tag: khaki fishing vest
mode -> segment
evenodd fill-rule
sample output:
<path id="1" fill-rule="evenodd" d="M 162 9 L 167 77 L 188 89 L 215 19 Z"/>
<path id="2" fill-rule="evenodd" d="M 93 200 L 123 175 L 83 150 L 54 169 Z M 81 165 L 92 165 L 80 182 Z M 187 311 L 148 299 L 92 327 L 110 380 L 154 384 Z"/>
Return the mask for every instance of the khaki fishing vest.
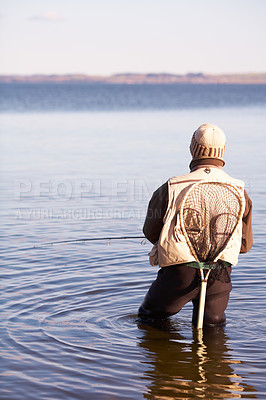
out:
<path id="1" fill-rule="evenodd" d="M 164 218 L 164 225 L 162 229 L 158 243 L 158 260 L 157 264 L 161 267 L 178 264 L 196 261 L 190 250 L 182 231 L 180 224 L 179 211 L 181 202 L 188 189 L 196 182 L 201 180 L 214 181 L 229 183 L 237 187 L 240 192 L 245 205 L 244 192 L 244 183 L 231 177 L 221 169 L 214 167 L 201 167 L 195 171 L 185 175 L 169 179 L 168 184 L 168 206 Z M 237 264 L 241 245 L 242 235 L 242 216 L 235 230 L 226 247 L 219 256 L 220 259 L 233 265 Z"/>

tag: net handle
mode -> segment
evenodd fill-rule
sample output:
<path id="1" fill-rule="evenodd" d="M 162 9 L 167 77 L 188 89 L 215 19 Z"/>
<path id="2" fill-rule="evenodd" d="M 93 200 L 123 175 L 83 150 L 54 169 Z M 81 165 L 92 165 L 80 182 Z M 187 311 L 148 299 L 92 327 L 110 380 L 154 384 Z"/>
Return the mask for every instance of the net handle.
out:
<path id="1" fill-rule="evenodd" d="M 207 284 L 208 278 L 211 270 L 208 270 L 207 274 L 205 276 L 203 271 L 201 268 L 200 272 L 201 278 L 201 286 L 199 304 L 198 316 L 197 325 L 197 329 L 200 330 L 203 328 L 203 323 L 205 307 L 206 296 Z"/>

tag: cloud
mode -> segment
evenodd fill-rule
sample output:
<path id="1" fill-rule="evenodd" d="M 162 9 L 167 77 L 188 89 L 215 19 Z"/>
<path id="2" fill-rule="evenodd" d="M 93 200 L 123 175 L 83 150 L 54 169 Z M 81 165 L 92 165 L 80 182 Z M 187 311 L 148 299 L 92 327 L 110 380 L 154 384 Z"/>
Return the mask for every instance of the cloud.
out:
<path id="1" fill-rule="evenodd" d="M 52 12 L 49 12 L 33 16 L 29 18 L 29 20 L 34 21 L 44 21 L 57 22 L 65 20 L 55 12 L 51 11 Z"/>

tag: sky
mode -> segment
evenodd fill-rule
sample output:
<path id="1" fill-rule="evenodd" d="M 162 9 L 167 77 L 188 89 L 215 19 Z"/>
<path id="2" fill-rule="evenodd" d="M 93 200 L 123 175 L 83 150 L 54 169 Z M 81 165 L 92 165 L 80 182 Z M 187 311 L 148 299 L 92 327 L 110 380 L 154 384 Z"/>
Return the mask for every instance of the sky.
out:
<path id="1" fill-rule="evenodd" d="M 0 0 L 0 74 L 67 74 L 79 73 L 91 75 L 109 75 L 117 73 L 168 73 L 181 74 L 202 72 L 211 74 L 232 73 L 266 72 L 266 0 L 44 0 Z"/>

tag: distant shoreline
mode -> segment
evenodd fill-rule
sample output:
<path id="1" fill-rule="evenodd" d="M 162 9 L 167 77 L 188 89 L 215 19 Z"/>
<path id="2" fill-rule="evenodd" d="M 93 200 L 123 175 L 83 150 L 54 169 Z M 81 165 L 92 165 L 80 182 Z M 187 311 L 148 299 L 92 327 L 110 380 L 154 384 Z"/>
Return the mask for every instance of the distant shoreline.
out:
<path id="1" fill-rule="evenodd" d="M 266 84 L 266 73 L 225 74 L 214 75 L 201 73 L 190 73 L 183 75 L 179 75 L 163 73 L 136 74 L 134 73 L 123 73 L 109 76 L 93 76 L 82 74 L 46 75 L 42 74 L 30 75 L 0 75 L 0 83 L 83 83 L 94 83 L 117 84 L 169 84 L 181 83 L 188 84 Z"/>

